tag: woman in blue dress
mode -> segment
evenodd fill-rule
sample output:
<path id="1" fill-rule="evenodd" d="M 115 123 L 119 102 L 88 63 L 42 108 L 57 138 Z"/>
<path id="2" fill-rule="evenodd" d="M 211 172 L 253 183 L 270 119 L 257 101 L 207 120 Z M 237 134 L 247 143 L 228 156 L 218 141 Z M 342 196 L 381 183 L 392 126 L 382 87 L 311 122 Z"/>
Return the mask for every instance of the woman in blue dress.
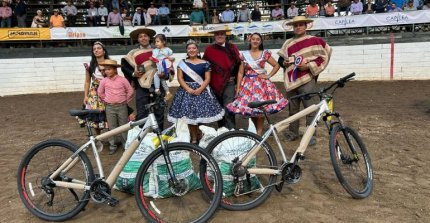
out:
<path id="1" fill-rule="evenodd" d="M 186 46 L 187 54 L 187 58 L 179 62 L 177 69 L 177 76 L 180 86 L 175 95 L 167 117 L 169 121 L 175 123 L 180 119 L 184 119 L 188 125 L 190 131 L 191 143 L 197 144 L 200 139 L 198 125 L 204 123 L 211 123 L 220 120 L 224 115 L 224 110 L 219 104 L 209 86 L 210 78 L 210 65 L 207 61 L 200 59 L 198 46 L 193 40 L 188 41 Z"/>

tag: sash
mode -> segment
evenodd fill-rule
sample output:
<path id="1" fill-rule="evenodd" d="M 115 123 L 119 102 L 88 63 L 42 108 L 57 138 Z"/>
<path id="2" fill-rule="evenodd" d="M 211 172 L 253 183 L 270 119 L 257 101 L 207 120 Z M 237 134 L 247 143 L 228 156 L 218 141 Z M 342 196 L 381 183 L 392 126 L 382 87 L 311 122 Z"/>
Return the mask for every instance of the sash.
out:
<path id="1" fill-rule="evenodd" d="M 255 61 L 252 57 L 249 51 L 243 51 L 242 54 L 244 57 L 244 58 L 251 68 L 259 74 L 263 74 L 267 75 L 267 71 L 263 68 L 260 67 Z M 264 51 L 263 52 L 264 54 Z"/>
<path id="2" fill-rule="evenodd" d="M 203 84 L 203 79 L 193 70 L 183 61 L 185 60 L 181 60 L 178 65 L 179 68 L 184 72 L 192 79 L 196 82 L 201 85 Z M 205 88 L 208 90 L 208 93 L 211 98 L 213 97 L 211 93 L 209 85 Z"/>

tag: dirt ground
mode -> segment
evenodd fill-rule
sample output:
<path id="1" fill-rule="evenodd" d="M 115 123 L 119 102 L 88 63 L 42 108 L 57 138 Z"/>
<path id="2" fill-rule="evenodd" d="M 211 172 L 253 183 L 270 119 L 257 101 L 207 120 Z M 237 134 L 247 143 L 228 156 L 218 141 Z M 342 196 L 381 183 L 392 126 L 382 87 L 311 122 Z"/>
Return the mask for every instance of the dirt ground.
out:
<path id="1" fill-rule="evenodd" d="M 391 81 L 389 82 L 353 82 L 336 92 L 335 107 L 343 116 L 344 120 L 358 131 L 364 140 L 371 156 L 374 170 L 374 190 L 371 196 L 362 200 L 355 200 L 350 197 L 337 181 L 329 158 L 327 132 L 322 125 L 318 132 L 318 144 L 306 151 L 306 159 L 300 163 L 303 173 L 301 181 L 294 185 L 285 186 L 281 193 L 274 191 L 269 199 L 258 208 L 244 212 L 231 212 L 219 209 L 210 222 L 391 222 L 430 222 L 430 131 L 430 81 Z M 0 174 L 3 180 L 4 186 L 0 191 L 0 222 L 42 222 L 26 210 L 18 196 L 16 181 L 17 168 L 23 154 L 33 145 L 40 141 L 50 138 L 65 138 L 77 144 L 83 143 L 85 139 L 85 129 L 80 128 L 73 117 L 68 116 L 67 110 L 71 108 L 79 108 L 83 98 L 83 92 L 54 94 L 14 96 L 0 98 L 0 118 L 2 125 L 0 137 Z M 69 222 L 134 222 L 143 221 L 132 195 L 114 191 L 114 196 L 120 199 L 120 204 L 113 208 L 106 205 L 90 202 L 85 211 L 78 215 Z M 101 156 L 106 171 L 113 167 L 113 160 L 104 149 Z M 287 117 L 288 112 L 284 111 L 273 116 L 274 121 Z M 287 153 L 291 154 L 297 144 L 287 144 Z M 246 126 L 248 120 L 238 117 L 239 126 Z"/>

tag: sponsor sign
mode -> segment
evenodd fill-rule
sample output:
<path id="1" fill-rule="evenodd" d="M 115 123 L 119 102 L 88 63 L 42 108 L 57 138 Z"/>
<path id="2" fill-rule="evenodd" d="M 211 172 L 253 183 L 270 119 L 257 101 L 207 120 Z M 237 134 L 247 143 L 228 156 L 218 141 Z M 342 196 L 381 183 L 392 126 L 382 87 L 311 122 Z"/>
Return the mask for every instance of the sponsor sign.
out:
<path id="1" fill-rule="evenodd" d="M 50 31 L 49 28 L 4 28 L 0 29 L 0 41 L 5 41 L 24 40 L 49 40 L 51 39 L 50 35 Z"/>

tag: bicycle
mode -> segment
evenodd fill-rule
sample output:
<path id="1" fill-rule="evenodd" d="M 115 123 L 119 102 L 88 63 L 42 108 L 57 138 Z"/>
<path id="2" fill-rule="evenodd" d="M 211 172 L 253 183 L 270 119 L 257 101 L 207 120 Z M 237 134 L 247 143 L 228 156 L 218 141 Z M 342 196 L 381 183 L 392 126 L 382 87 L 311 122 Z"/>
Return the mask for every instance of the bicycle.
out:
<path id="1" fill-rule="evenodd" d="M 88 115 L 100 112 L 91 110 L 70 110 L 70 116 L 78 116 L 85 120 L 88 133 L 89 140 L 79 148 L 71 142 L 59 139 L 48 140 L 37 144 L 26 153 L 19 166 L 17 179 L 19 195 L 26 208 L 34 215 L 44 220 L 51 221 L 64 221 L 73 217 L 83 210 L 90 199 L 97 203 L 106 203 L 111 206 L 117 205 L 119 201 L 112 196 L 111 189 L 123 168 L 137 149 L 143 139 L 151 130 L 155 132 L 160 143 L 160 147 L 152 152 L 144 161 L 140 167 L 135 180 L 135 199 L 138 207 L 145 218 L 151 222 L 206 222 L 215 212 L 219 204 L 222 194 L 222 182 L 220 172 L 215 160 L 206 151 L 195 145 L 181 142 L 169 143 L 163 141 L 162 133 L 159 129 L 154 113 L 154 107 L 158 104 L 154 102 L 144 107 L 150 111 L 147 117 L 137 121 L 131 122 L 94 137 L 91 128 L 88 123 Z M 101 160 L 95 143 L 129 130 L 136 126 L 144 126 L 116 164 L 109 176 L 105 178 Z M 165 189 L 170 190 L 171 198 L 155 199 L 144 195 L 151 177 L 159 178 L 162 171 L 167 185 Z M 189 189 L 197 186 L 192 184 L 202 184 L 209 179 L 212 183 L 210 187 L 211 195 L 207 196 L 200 190 L 189 191 Z M 92 148 L 98 171 L 96 175 L 86 152 L 88 148 Z M 188 178 L 184 178 L 184 173 L 178 169 L 188 167 L 187 171 L 193 171 L 194 183 Z M 196 173 L 200 165 L 209 171 Z M 186 162 L 181 157 L 187 157 Z"/>
<path id="2" fill-rule="evenodd" d="M 235 158 L 231 160 L 229 166 L 225 167 L 225 161 L 221 161 L 221 172 L 232 176 L 234 191 L 230 196 L 223 195 L 220 206 L 229 210 L 248 210 L 256 207 L 263 203 L 275 188 L 280 192 L 284 184 L 290 184 L 297 183 L 300 179 L 302 172 L 298 162 L 305 158 L 304 153 L 321 119 L 325 122 L 330 138 L 329 144 L 330 156 L 337 178 L 346 191 L 354 198 L 359 199 L 366 198 L 371 194 L 373 186 L 373 172 L 370 157 L 362 140 L 355 130 L 345 124 L 342 120 L 339 113 L 329 110 L 329 103 L 332 103 L 334 91 L 339 87 L 344 87 L 345 83 L 354 77 L 356 73 L 351 73 L 319 91 L 295 96 L 291 98 L 308 98 L 319 95 L 320 103 L 312 105 L 296 114 L 289 117 L 275 124 L 271 123 L 266 113 L 264 115 L 269 124 L 269 128 L 261 137 L 253 133 L 241 130 L 236 130 L 224 133 L 210 142 L 206 149 L 216 160 L 223 159 L 219 155 L 224 150 L 230 148 L 235 149 L 248 146 L 245 152 L 235 154 Z M 278 136 L 278 132 L 286 129 L 289 124 L 316 111 L 317 112 L 311 124 L 307 128 L 296 151 L 288 161 Z M 267 141 L 271 135 L 274 138 L 282 158 L 282 164 L 278 166 L 276 155 Z M 276 101 L 249 102 L 248 107 L 257 108 L 267 105 L 276 103 Z M 204 190 L 209 194 L 209 188 L 203 185 Z M 227 177 L 223 175 L 223 180 L 226 181 Z M 280 181 L 275 180 L 281 175 Z M 327 93 L 334 87 L 332 93 Z M 200 170 L 205 173 L 205 167 Z"/>

